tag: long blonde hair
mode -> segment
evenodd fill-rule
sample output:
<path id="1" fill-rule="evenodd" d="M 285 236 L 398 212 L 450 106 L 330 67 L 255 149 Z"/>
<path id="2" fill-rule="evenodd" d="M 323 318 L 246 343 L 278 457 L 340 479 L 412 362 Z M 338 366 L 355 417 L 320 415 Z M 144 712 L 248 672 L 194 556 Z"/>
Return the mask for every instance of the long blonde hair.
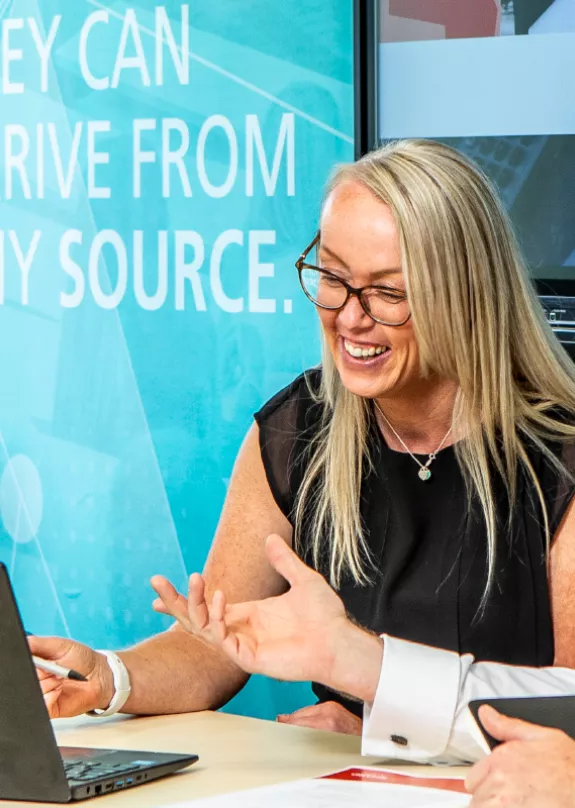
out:
<path id="1" fill-rule="evenodd" d="M 575 439 L 575 426 L 549 411 L 557 406 L 575 414 L 575 367 L 552 333 L 529 279 L 510 222 L 492 185 L 482 171 L 456 151 L 435 141 L 405 140 L 388 145 L 336 170 L 325 197 L 341 182 L 360 182 L 393 211 L 399 233 L 403 269 L 423 375 L 435 374 L 459 383 L 453 419 L 464 438 L 454 446 L 470 494 L 475 493 L 482 509 L 487 537 L 488 573 L 484 601 L 493 580 L 497 538 L 497 520 L 490 468 L 492 463 L 505 482 L 511 506 L 515 503 L 518 469 L 522 466 L 532 481 L 542 509 L 547 547 L 550 541 L 549 517 L 540 484 L 525 448 L 531 441 L 559 471 L 565 470 L 545 441 Z M 360 515 L 360 484 L 371 459 L 368 441 L 369 402 L 344 389 L 330 353 L 324 343 L 321 386 L 317 396 L 324 406 L 321 429 L 309 447 L 309 462 L 296 504 L 296 541 L 300 541 L 303 524 L 312 537 L 312 551 L 316 565 L 327 558 L 331 582 L 336 588 L 347 573 L 360 585 L 370 581 L 370 556 Z"/>

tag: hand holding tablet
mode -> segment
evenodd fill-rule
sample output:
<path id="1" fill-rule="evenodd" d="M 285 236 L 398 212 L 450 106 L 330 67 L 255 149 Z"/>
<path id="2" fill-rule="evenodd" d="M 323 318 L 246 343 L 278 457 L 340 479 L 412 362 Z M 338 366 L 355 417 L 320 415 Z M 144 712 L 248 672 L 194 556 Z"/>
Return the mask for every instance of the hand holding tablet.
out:
<path id="1" fill-rule="evenodd" d="M 501 698 L 477 700 L 470 702 L 469 708 L 491 750 L 502 742 L 494 738 L 485 730 L 478 715 L 479 709 L 482 705 L 489 705 L 502 714 L 512 718 L 516 718 L 529 723 L 544 727 L 561 730 L 575 740 L 575 696 L 566 696 Z"/>

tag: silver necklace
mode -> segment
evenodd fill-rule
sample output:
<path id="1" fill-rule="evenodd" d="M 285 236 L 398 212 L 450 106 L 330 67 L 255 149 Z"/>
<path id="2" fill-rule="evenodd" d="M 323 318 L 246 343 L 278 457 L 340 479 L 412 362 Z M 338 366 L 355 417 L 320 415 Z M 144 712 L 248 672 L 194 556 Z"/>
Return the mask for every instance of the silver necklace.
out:
<path id="1" fill-rule="evenodd" d="M 373 403 L 382 418 L 406 451 L 417 464 L 419 467 L 418 476 L 422 481 L 426 481 L 430 479 L 431 475 L 430 464 L 436 459 L 436 455 L 440 450 L 451 433 L 453 428 L 453 424 L 449 429 L 443 438 L 436 450 L 428 455 L 427 461 L 423 465 L 411 451 L 385 415 L 375 399 L 374 398 Z"/>

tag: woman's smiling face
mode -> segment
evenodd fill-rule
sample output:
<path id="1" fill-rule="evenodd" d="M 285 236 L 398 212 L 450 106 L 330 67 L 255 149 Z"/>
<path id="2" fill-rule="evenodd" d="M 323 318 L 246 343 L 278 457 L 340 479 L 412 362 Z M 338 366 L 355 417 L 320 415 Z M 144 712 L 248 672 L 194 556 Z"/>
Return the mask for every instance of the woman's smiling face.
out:
<path id="1" fill-rule="evenodd" d="M 399 234 L 390 208 L 379 200 L 360 182 L 344 182 L 334 188 L 327 200 L 322 212 L 317 263 L 354 287 L 374 286 L 383 287 L 396 295 L 405 295 L 405 280 L 402 273 Z M 326 341 L 344 386 L 352 393 L 369 399 L 389 396 L 421 379 L 418 350 L 411 320 L 400 326 L 390 326 L 377 323 L 365 312 L 356 296 L 351 296 L 342 310 L 334 311 L 317 308 Z"/>

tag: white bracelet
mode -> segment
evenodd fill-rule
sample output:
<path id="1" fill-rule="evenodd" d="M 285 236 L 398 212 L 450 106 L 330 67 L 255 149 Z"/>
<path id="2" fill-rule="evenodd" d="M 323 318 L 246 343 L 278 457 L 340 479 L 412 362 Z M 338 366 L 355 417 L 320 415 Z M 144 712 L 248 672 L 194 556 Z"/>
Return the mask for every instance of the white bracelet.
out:
<path id="1" fill-rule="evenodd" d="M 128 699 L 131 691 L 130 677 L 127 669 L 120 657 L 113 652 L 106 650 L 101 650 L 97 652 L 105 656 L 113 675 L 114 694 L 110 703 L 106 709 L 94 709 L 87 714 L 94 717 L 103 717 L 112 715 L 118 712 L 124 705 Z"/>

